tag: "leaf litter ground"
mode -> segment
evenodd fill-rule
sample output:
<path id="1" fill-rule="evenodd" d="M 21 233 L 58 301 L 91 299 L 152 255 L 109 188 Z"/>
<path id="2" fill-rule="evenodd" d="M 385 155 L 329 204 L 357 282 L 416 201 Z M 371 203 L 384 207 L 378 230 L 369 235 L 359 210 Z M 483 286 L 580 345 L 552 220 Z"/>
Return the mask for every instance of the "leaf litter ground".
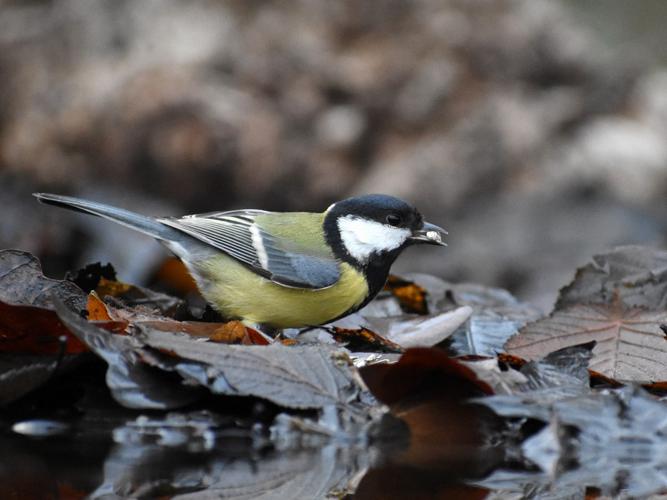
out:
<path id="1" fill-rule="evenodd" d="M 504 291 L 475 285 L 453 285 L 426 274 L 390 279 L 386 290 L 364 310 L 329 326 L 301 331 L 284 331 L 274 339 L 234 321 L 227 323 L 174 297 L 117 281 L 110 266 L 90 266 L 63 281 L 43 277 L 37 259 L 21 251 L 0 251 L 0 401 L 5 449 L 22 451 L 21 440 L 42 436 L 40 461 L 66 439 L 75 447 L 87 441 L 107 450 L 93 480 L 54 478 L 52 488 L 97 497 L 122 496 L 308 498 L 382 491 L 384 476 L 415 496 L 430 483 L 430 494 L 464 491 L 470 495 L 486 491 L 529 498 L 554 497 L 554 487 L 575 499 L 593 491 L 642 497 L 666 490 L 667 412 L 661 398 L 665 380 L 664 314 L 667 253 L 640 247 L 622 247 L 594 258 L 563 291 L 554 311 L 548 317 Z M 24 491 L 15 469 L 5 468 L 7 492 Z"/>

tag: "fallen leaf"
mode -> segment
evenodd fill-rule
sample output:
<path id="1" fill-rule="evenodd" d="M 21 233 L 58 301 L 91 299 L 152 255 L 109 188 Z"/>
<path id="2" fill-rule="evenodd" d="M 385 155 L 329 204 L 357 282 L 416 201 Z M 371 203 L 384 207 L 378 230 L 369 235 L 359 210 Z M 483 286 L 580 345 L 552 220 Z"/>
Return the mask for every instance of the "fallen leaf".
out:
<path id="1" fill-rule="evenodd" d="M 0 404 L 7 404 L 16 400 L 41 386 L 53 377 L 57 368 L 67 367 L 74 355 L 87 351 L 87 347 L 69 332 L 52 309 L 51 301 L 55 298 L 75 308 L 82 308 L 85 303 L 85 294 L 73 283 L 47 278 L 43 275 L 39 261 L 28 253 L 15 250 L 2 250 L 0 254 L 0 351 L 2 355 L 0 365 Z"/>
<path id="2" fill-rule="evenodd" d="M 177 408 L 194 400 L 201 395 L 195 389 L 199 386 L 206 387 L 213 393 L 234 396 L 250 396 L 265 399 L 286 408 L 309 409 L 335 408 L 349 421 L 371 421 L 382 408 L 366 389 L 350 359 L 343 351 L 327 346 L 300 346 L 288 347 L 277 343 L 266 346 L 246 345 L 231 345 L 202 341 L 189 335 L 160 329 L 145 322 L 134 325 L 138 333 L 132 336 L 115 335 L 78 316 L 60 303 L 56 308 L 61 319 L 79 338 L 108 363 L 107 383 L 115 399 L 124 406 L 135 408 Z"/>
<path id="3" fill-rule="evenodd" d="M 467 398 L 480 394 L 493 394 L 493 389 L 476 375 L 474 371 L 455 359 L 448 356 L 445 351 L 435 348 L 413 348 L 407 350 L 395 364 L 377 364 L 364 367 L 361 372 L 369 388 L 378 399 L 387 405 L 393 405 L 417 395 L 420 390 L 431 387 L 439 387 L 448 392 L 449 397 L 462 399 Z"/>
<path id="4" fill-rule="evenodd" d="M 249 345 L 253 343 L 248 336 L 246 327 L 240 321 L 229 321 L 231 322 L 224 323 L 218 326 L 208 337 L 208 339 L 214 342 L 230 344 L 242 344 Z"/>
<path id="5" fill-rule="evenodd" d="M 511 369 L 500 373 L 492 367 L 487 366 L 480 370 L 481 366 L 475 370 L 478 376 L 493 385 L 497 394 L 484 398 L 477 398 L 473 401 L 489 408 L 499 415 L 505 417 L 514 417 L 535 418 L 549 423 L 552 405 L 578 397 L 589 397 L 592 393 L 589 384 L 587 365 L 592 355 L 591 351 L 594 344 L 587 344 L 569 347 L 550 353 L 541 360 L 528 362 L 518 371 Z M 519 431 L 514 438 L 518 439 L 522 436 Z M 522 426 L 513 428 L 518 431 Z"/>
<path id="6" fill-rule="evenodd" d="M 628 306 L 642 307 L 651 310 L 667 310 L 667 251 L 641 246 L 621 246 L 603 254 L 595 255 L 591 262 L 577 270 L 574 280 L 560 291 L 556 309 L 587 303 L 612 303 L 617 296 L 622 303 Z"/>
<path id="7" fill-rule="evenodd" d="M 667 381 L 658 382 L 647 384 L 641 386 L 650 393 L 659 397 L 664 398 L 667 394 Z"/>
<path id="8" fill-rule="evenodd" d="M 52 301 L 55 297 L 73 309 L 83 309 L 85 304 L 85 295 L 79 287 L 72 283 L 67 281 L 51 279 L 44 276 L 39 261 L 33 256 L 28 253 L 17 250 L 0 250 L 0 301 L 10 305 L 33 306 L 45 309 L 53 309 Z"/>
<path id="9" fill-rule="evenodd" d="M 88 296 L 86 310 L 88 314 L 87 319 L 90 321 L 114 321 L 110 314 L 109 310 L 106 305 L 99 297 L 95 291 L 92 291 Z"/>
<path id="10" fill-rule="evenodd" d="M 96 292 L 94 290 L 89 293 L 86 307 L 87 319 L 92 322 L 94 322 L 97 326 L 109 331 L 116 333 L 126 333 L 130 324 L 129 321 L 112 317 L 112 309 L 100 299 Z"/>
<path id="11" fill-rule="evenodd" d="M 598 389 L 607 388 L 619 388 L 625 385 L 624 384 L 610 377 L 608 377 L 594 370 L 589 370 L 589 374 L 590 382 L 591 387 Z M 653 384 L 648 384 L 643 387 L 647 388 Z"/>
<path id="12" fill-rule="evenodd" d="M 132 291 L 133 287 L 132 285 L 114 280 L 110 280 L 101 276 L 94 291 L 99 295 L 103 297 L 106 296 L 118 297 L 122 297 Z"/>
<path id="13" fill-rule="evenodd" d="M 553 362 L 557 357 L 563 357 L 569 365 L 575 363 L 575 380 L 583 382 L 588 379 L 591 387 L 600 388 L 614 388 L 623 387 L 622 383 L 592 370 L 588 370 L 588 376 L 584 373 L 591 357 L 593 345 L 589 343 L 564 349 L 547 356 L 536 362 L 530 362 L 520 357 L 504 353 L 500 354 L 496 357 L 487 357 L 467 356 L 456 358 L 461 362 L 476 372 L 477 376 L 492 386 L 496 394 L 513 394 L 524 391 L 527 387 L 531 387 L 530 383 L 534 385 L 548 385 L 548 382 L 530 382 L 531 373 L 535 373 L 535 366 L 539 366 L 539 375 L 546 375 L 553 371 L 544 369 L 544 363 L 553 365 L 557 368 L 558 364 Z M 557 370 L 557 380 L 553 386 L 560 386 L 567 385 L 573 382 L 567 378 L 568 368 L 562 370 Z"/>
<path id="14" fill-rule="evenodd" d="M 458 355 L 471 355 L 494 356 L 501 352 L 506 341 L 524 325 L 543 316 L 542 312 L 530 304 L 518 301 L 511 293 L 503 289 L 468 283 L 450 283 L 432 275 L 421 273 L 407 273 L 405 278 L 417 283 L 426 290 L 429 311 L 448 312 L 455 308 L 468 307 L 472 308 L 472 314 L 451 337 L 448 343 L 448 348 Z M 384 335 L 385 331 L 375 329 Z"/>
<path id="15" fill-rule="evenodd" d="M 76 309 L 83 309 L 85 302 L 85 295 L 77 286 L 69 282 L 47 278 L 42 273 L 38 260 L 30 254 L 16 250 L 1 250 L 0 255 L 0 352 L 54 355 L 79 353 L 88 349 L 68 332 L 53 311 L 52 300 L 57 299 Z"/>
<path id="16" fill-rule="evenodd" d="M 344 344 L 349 349 L 354 352 L 362 351 L 383 352 L 403 352 L 403 348 L 399 345 L 385 338 L 366 328 L 350 329 L 333 327 L 333 336 L 336 341 Z"/>
<path id="17" fill-rule="evenodd" d="M 384 323 L 386 332 L 386 338 L 404 348 L 421 347 L 430 347 L 439 344 L 456 332 L 470 318 L 472 311 L 471 307 L 463 306 L 451 311 L 433 315 L 405 318 L 399 321 L 390 321 L 378 319 L 368 321 L 373 326 Z"/>
<path id="18" fill-rule="evenodd" d="M 498 363 L 500 364 L 502 363 L 507 365 L 512 368 L 519 369 L 528 362 L 523 358 L 506 353 L 499 353 L 497 357 Z"/>
<path id="19" fill-rule="evenodd" d="M 465 306 L 450 311 L 425 315 L 404 314 L 393 317 L 364 316 L 363 312 L 352 315 L 335 322 L 333 326 L 346 329 L 354 329 L 358 325 L 362 325 L 387 340 L 403 348 L 416 347 L 430 347 L 441 343 L 457 331 L 469 319 L 472 309 Z"/>
<path id="20" fill-rule="evenodd" d="M 175 297 L 135 285 L 125 283 L 117 280 L 114 268 L 109 264 L 102 266 L 99 262 L 87 266 L 68 277 L 70 281 L 77 284 L 87 293 L 94 291 L 100 298 L 111 297 L 118 299 L 128 307 L 137 306 L 143 306 L 148 309 L 155 309 L 168 316 L 174 315 L 183 305 L 184 301 Z"/>
<path id="21" fill-rule="evenodd" d="M 258 332 L 253 329 L 247 327 L 238 321 L 232 321 L 224 323 L 194 322 L 196 321 L 178 321 L 167 319 L 162 320 L 158 319 L 137 321 L 132 324 L 134 328 L 149 328 L 158 331 L 183 333 L 195 338 L 206 339 L 216 343 L 251 345 L 260 345 L 264 346 L 269 344 L 268 340 Z"/>
<path id="22" fill-rule="evenodd" d="M 87 347 L 75 337 L 71 335 L 69 331 L 62 323 L 54 311 L 40 307 L 11 305 L 0 301 L 0 353 L 11 353 L 36 354 L 56 356 L 62 354 L 75 354 L 87 351 Z"/>
<path id="23" fill-rule="evenodd" d="M 472 307 L 472 314 L 468 322 L 464 323 L 462 328 L 453 335 L 449 346 L 452 351 L 459 355 L 470 355 L 495 356 L 502 351 L 505 343 L 510 337 L 518 332 L 524 325 L 541 317 L 542 313 L 532 306 L 519 301 L 506 290 L 474 284 L 453 284 L 448 286 L 445 293 L 455 305 Z"/>
<path id="24" fill-rule="evenodd" d="M 157 409 L 170 409 L 182 407 L 199 399 L 203 395 L 191 387 L 185 387 L 171 374 L 156 370 L 142 360 L 140 349 L 141 345 L 134 337 L 114 334 L 79 316 L 62 303 L 56 303 L 57 314 L 62 321 L 79 340 L 87 345 L 90 349 L 107 362 L 109 367 L 106 374 L 106 383 L 117 402 L 128 408 Z"/>
<path id="25" fill-rule="evenodd" d="M 667 380 L 667 344 L 659 325 L 667 320 L 667 311 L 654 312 L 639 308 L 627 307 L 617 300 L 609 305 L 576 305 L 557 311 L 547 318 L 530 324 L 523 328 L 520 333 L 509 340 L 506 345 L 507 352 L 531 360 L 538 359 L 551 352 L 565 347 L 592 341 L 597 342 L 589 368 L 617 380 L 658 381 Z"/>
<path id="26" fill-rule="evenodd" d="M 520 371 L 527 379 L 527 384 L 520 390 L 525 391 L 543 389 L 550 389 L 555 393 L 565 387 L 576 387 L 579 392 L 589 393 L 589 375 L 588 366 L 592 357 L 596 342 L 592 341 L 585 343 L 566 347 L 552 352 L 539 360 L 528 362 L 521 367 Z"/>
<path id="27" fill-rule="evenodd" d="M 394 275 L 390 275 L 387 280 L 384 289 L 390 292 L 393 296 L 397 298 L 404 312 L 425 315 L 429 313 L 427 301 L 427 293 L 425 289 L 413 282 Z"/>
<path id="28" fill-rule="evenodd" d="M 503 307 L 493 308 L 478 307 L 473 313 L 469 322 L 464 325 L 464 334 L 453 337 L 452 349 L 458 354 L 466 353 L 479 355 L 494 356 L 501 352 L 506 341 L 520 330 L 524 325 L 542 316 L 531 311 L 526 311 L 516 308 L 507 308 Z"/>
<path id="29" fill-rule="evenodd" d="M 220 394 L 261 397 L 287 408 L 314 409 L 333 404 L 351 410 L 358 405 L 360 398 L 371 396 L 365 390 L 350 359 L 343 351 L 327 346 L 285 346 L 278 343 L 267 346 L 245 346 L 198 342 L 185 335 L 157 330 L 142 324 L 137 339 L 146 347 L 170 354 L 172 359 L 149 359 L 149 351 L 143 350 L 143 357 L 157 366 L 172 369 L 188 380 L 199 383 Z"/>
<path id="30" fill-rule="evenodd" d="M 154 309 L 143 306 L 128 307 L 121 303 L 107 304 L 98 297 L 97 292 L 93 291 L 89 293 L 87 306 L 88 320 L 105 329 L 118 333 L 125 332 L 142 324 L 159 330 L 184 333 L 194 337 L 207 339 L 213 342 L 252 345 L 266 345 L 270 343 L 262 334 L 253 329 L 245 327 L 242 323 L 235 321 L 223 323 L 217 323 L 197 321 L 178 321 L 162 315 Z"/>
<path id="31" fill-rule="evenodd" d="M 159 310 L 164 316 L 173 316 L 184 304 L 183 300 L 145 288 L 116 281 L 108 280 L 102 276 L 95 290 L 100 297 L 110 296 L 119 299 L 128 306 L 142 306 Z"/>

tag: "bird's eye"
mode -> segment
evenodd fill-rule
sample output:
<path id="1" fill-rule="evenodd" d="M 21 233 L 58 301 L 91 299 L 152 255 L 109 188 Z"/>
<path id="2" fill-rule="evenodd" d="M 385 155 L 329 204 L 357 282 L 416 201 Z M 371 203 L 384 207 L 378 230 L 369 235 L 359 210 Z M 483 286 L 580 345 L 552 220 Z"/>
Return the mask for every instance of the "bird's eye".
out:
<path id="1" fill-rule="evenodd" d="M 401 220 L 400 216 L 393 214 L 389 214 L 386 218 L 387 223 L 392 226 L 398 226 L 401 224 Z"/>

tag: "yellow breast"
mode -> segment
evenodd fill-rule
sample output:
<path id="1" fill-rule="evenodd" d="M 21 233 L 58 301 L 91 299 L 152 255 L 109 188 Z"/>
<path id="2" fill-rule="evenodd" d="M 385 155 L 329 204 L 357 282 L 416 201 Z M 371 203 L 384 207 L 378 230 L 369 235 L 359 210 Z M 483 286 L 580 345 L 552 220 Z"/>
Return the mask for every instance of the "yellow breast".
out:
<path id="1" fill-rule="evenodd" d="M 316 290 L 290 288 L 276 284 L 254 273 L 229 256 L 221 254 L 197 266 L 197 281 L 205 299 L 226 317 L 239 318 L 247 322 L 266 324 L 276 328 L 300 327 L 324 324 L 355 308 L 364 301 L 368 294 L 368 285 L 362 274 L 346 263 L 341 263 L 341 279 L 334 285 L 328 288 Z"/>

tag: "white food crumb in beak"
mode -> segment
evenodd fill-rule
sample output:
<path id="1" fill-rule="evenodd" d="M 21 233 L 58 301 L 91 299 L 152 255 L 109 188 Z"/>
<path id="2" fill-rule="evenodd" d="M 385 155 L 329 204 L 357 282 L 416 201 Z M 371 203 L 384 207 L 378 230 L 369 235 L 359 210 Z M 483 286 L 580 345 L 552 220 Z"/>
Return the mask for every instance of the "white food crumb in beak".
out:
<path id="1" fill-rule="evenodd" d="M 442 242 L 442 238 L 440 234 L 436 231 L 427 231 L 426 236 L 430 239 L 438 242 Z"/>

